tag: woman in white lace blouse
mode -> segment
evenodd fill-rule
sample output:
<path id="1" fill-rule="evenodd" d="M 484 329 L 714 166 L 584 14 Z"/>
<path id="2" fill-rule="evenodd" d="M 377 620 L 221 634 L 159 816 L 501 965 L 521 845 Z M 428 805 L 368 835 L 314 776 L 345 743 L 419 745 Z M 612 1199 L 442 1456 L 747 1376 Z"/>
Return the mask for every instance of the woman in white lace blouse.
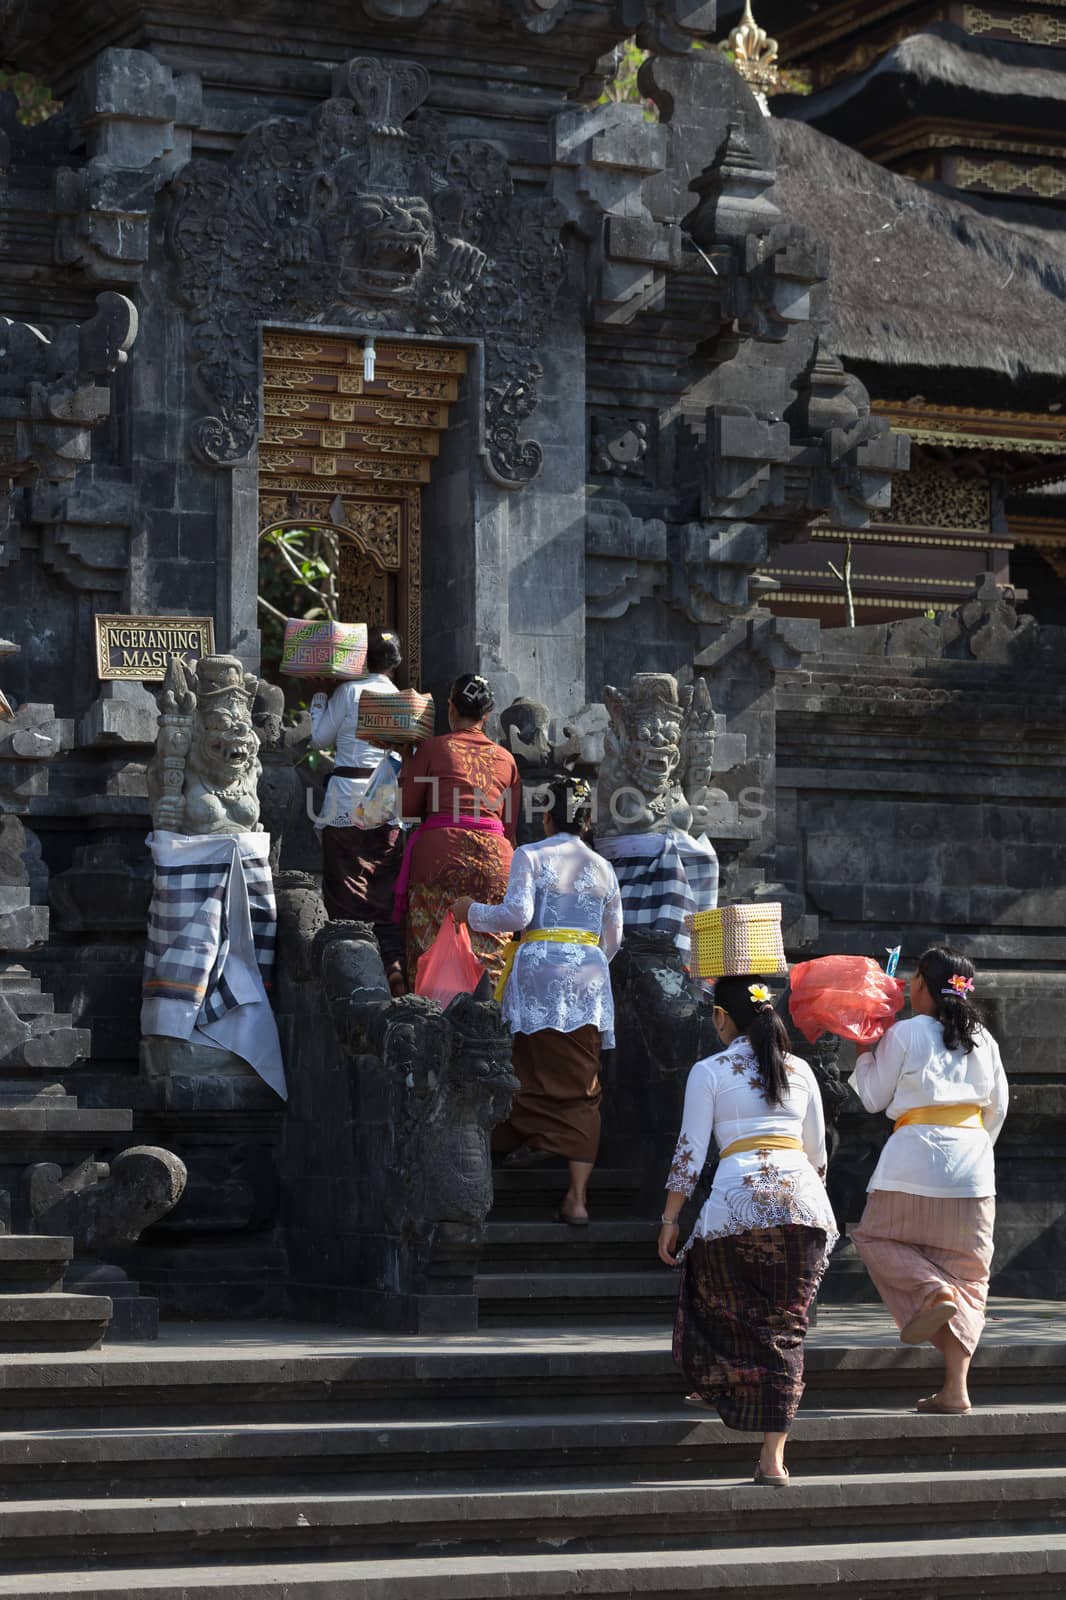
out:
<path id="1" fill-rule="evenodd" d="M 714 1023 L 726 1049 L 695 1064 L 688 1078 L 682 1127 L 669 1177 L 658 1255 L 667 1265 L 683 1264 L 674 1336 L 674 1358 L 692 1389 L 688 1403 L 715 1408 L 728 1427 L 764 1433 L 755 1483 L 779 1486 L 788 1482 L 783 1448 L 803 1391 L 803 1344 L 811 1307 L 838 1233 L 823 1182 L 826 1163 L 825 1128 L 819 1087 L 807 1063 L 788 1053 L 789 1037 L 772 1004 L 768 987 L 759 978 L 730 976 L 716 981 Z M 686 1198 L 696 1189 L 714 1135 L 720 1155 L 711 1190 L 682 1253 L 676 1254 L 678 1219 Z"/>
<path id="2" fill-rule="evenodd" d="M 505 899 L 497 906 L 461 900 L 452 908 L 457 920 L 480 932 L 522 932 L 502 987 L 502 1009 L 514 1035 L 513 1063 L 521 1086 L 509 1119 L 493 1132 L 493 1150 L 513 1153 L 542 1152 L 566 1158 L 571 1179 L 557 1218 L 577 1227 L 588 1224 L 587 1187 L 600 1145 L 600 1093 L 599 1072 L 601 1048 L 614 1048 L 614 1012 L 608 965 L 622 942 L 622 912 L 618 884 L 612 867 L 582 840 L 589 827 L 591 800 L 587 786 L 564 780 L 550 786 L 551 809 L 543 816 L 545 839 L 516 849 Z"/>

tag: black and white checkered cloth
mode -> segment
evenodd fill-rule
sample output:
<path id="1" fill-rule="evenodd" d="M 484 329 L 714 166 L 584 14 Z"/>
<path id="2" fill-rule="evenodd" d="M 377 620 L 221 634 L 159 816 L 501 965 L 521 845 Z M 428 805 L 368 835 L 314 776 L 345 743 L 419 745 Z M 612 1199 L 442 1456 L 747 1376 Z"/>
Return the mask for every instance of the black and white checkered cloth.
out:
<path id="1" fill-rule="evenodd" d="M 670 933 L 678 950 L 687 957 L 690 943 L 685 920 L 692 913 L 713 909 L 717 903 L 719 872 L 717 856 L 709 842 L 673 831 L 668 833 L 608 838 L 597 842 L 597 848 L 612 863 L 620 886 L 625 932 L 645 931 Z"/>
<path id="2" fill-rule="evenodd" d="M 235 846 L 225 861 L 155 865 L 143 981 L 145 1001 L 173 1001 L 196 1009 L 195 1025 L 216 1022 L 247 1000 L 249 996 L 235 994 L 225 971 L 230 948 L 231 878 L 235 870 L 243 871 L 257 967 L 268 995 L 272 984 L 276 941 L 276 906 L 268 857 L 244 853 Z"/>

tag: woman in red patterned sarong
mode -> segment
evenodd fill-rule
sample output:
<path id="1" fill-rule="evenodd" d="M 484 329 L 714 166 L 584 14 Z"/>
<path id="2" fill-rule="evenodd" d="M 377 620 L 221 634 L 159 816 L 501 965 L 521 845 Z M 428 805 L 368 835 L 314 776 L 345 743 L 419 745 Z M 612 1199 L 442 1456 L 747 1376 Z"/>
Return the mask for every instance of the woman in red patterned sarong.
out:
<path id="1" fill-rule="evenodd" d="M 452 902 L 466 895 L 485 904 L 499 904 L 507 892 L 522 786 L 513 756 L 485 734 L 484 725 L 494 703 L 488 682 L 477 674 L 462 674 L 452 686 L 448 708 L 451 733 L 429 739 L 405 761 L 402 782 L 403 816 L 422 820 L 410 843 L 397 894 L 397 912 L 406 911 L 407 978 L 413 986 L 419 958 L 433 943 Z M 472 933 L 473 949 L 494 981 L 502 972 L 507 935 Z"/>

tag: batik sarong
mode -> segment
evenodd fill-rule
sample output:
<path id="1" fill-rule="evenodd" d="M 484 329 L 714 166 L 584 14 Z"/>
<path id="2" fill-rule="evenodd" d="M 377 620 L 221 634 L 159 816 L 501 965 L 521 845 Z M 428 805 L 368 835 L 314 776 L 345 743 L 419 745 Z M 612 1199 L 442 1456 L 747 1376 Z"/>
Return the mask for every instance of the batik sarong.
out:
<path id="1" fill-rule="evenodd" d="M 721 1237 L 694 1239 L 683 1262 L 673 1341 L 673 1356 L 690 1388 L 715 1407 L 726 1426 L 744 1432 L 788 1432 L 803 1394 L 803 1345 L 812 1306 L 825 1268 L 827 1235 L 822 1229 L 788 1224 Z"/>

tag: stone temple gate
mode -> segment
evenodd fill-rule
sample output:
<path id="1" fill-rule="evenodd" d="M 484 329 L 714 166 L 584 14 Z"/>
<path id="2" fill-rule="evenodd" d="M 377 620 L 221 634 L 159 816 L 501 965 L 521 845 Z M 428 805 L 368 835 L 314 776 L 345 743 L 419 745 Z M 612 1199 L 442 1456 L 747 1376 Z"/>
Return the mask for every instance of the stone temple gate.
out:
<path id="1" fill-rule="evenodd" d="M 0 727 L 0 806 L 10 830 L 0 921 L 8 1009 L 24 1031 L 57 1006 L 54 1048 L 41 1067 L 100 1114 L 41 1150 L 16 1127 L 14 1167 L 150 1143 L 181 1158 L 188 1180 L 178 1204 L 108 1252 L 176 1312 L 277 1312 L 290 1304 L 423 1326 L 468 1321 L 491 1186 L 463 1170 L 464 1130 L 490 1124 L 506 1088 L 506 1052 L 490 1011 L 474 1003 L 447 1021 L 380 996 L 370 948 L 345 929 L 322 930 L 297 780 L 276 690 L 262 689 L 253 711 L 282 909 L 278 1007 L 295 1095 L 287 1120 L 259 1082 L 142 1064 L 137 1019 L 150 875 L 146 768 L 157 729 L 157 703 L 141 684 L 97 681 L 92 631 L 97 613 L 209 616 L 217 650 L 254 675 L 260 664 L 257 576 L 261 537 L 311 519 L 338 532 L 343 609 L 397 626 L 412 679 L 437 694 L 463 668 L 487 674 L 500 707 L 525 696 L 535 758 L 594 762 L 603 690 L 645 671 L 708 681 L 715 809 L 708 819 L 728 897 L 782 899 L 790 954 L 914 947 L 946 934 L 987 964 L 1000 1028 L 1028 1040 L 1004 1162 L 1004 1284 L 1063 1293 L 1055 1169 L 1066 1133 L 1052 968 L 1063 959 L 1063 635 L 1020 617 L 991 583 L 955 614 L 841 631 L 767 609 L 769 559 L 819 521 L 846 532 L 885 512 L 909 451 L 832 347 L 830 252 L 783 206 L 767 118 L 715 41 L 712 0 L 0 0 L 7 61 L 44 77 L 64 108 L 32 129 L 6 109 L 0 144 L 0 630 L 10 643 L 1 683 L 18 714 Z M 689 1000 L 619 1068 L 620 1151 L 658 1103 L 664 1132 L 705 1025 Z M 839 1207 L 848 1221 L 877 1141 L 824 1062 L 843 1128 Z M 657 956 L 634 951 L 618 980 L 635 1029 L 651 1014 Z M 604 97 L 625 39 L 642 47 L 641 106 Z M 659 1146 L 625 1202 L 643 1206 L 662 1181 Z M 442 1157 L 423 1172 L 412 1151 L 457 1151 L 451 1189 Z M 963 727 L 969 744 L 964 776 L 942 753 Z M 1026 717 L 1040 734 L 1019 758 L 1011 742 Z M 383 1151 L 396 1237 L 381 1223 Z"/>

